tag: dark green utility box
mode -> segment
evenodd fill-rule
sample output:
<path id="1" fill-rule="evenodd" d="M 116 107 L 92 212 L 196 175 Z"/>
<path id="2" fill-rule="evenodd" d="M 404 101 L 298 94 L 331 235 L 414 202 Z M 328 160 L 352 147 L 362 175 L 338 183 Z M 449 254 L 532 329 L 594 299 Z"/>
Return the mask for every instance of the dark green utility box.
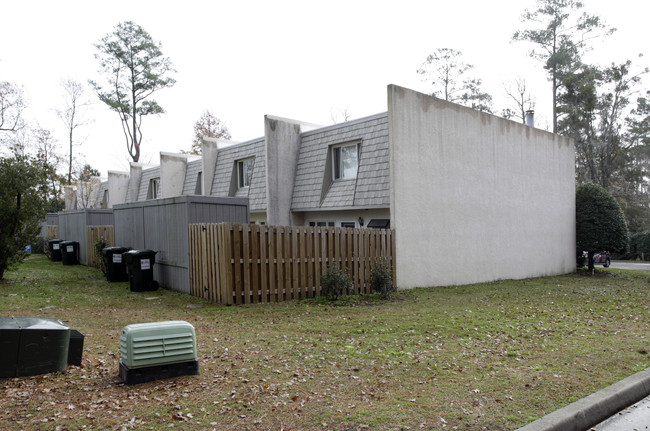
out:
<path id="1" fill-rule="evenodd" d="M 3 351 L 0 355 L 0 378 L 29 376 L 61 371 L 67 368 L 70 338 L 70 328 L 58 319 L 34 317 L 0 317 L 0 347 Z"/>
<path id="2" fill-rule="evenodd" d="M 78 265 L 78 257 L 79 243 L 76 241 L 64 241 L 60 243 L 62 254 L 62 265 Z"/>

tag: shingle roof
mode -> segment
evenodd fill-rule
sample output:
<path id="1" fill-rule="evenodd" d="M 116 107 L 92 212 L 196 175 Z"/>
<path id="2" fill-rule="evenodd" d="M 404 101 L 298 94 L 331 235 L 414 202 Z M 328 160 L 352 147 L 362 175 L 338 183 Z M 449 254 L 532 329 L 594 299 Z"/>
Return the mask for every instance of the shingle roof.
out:
<path id="1" fill-rule="evenodd" d="M 242 195 L 249 198 L 250 211 L 266 211 L 266 179 L 264 145 L 264 137 L 251 141 L 219 149 L 217 159 L 213 181 L 212 192 L 211 196 L 224 197 L 229 196 L 231 183 L 233 178 L 236 161 L 252 157 L 255 157 L 253 168 L 253 172 L 250 186 L 247 193 L 245 189 L 236 192 L 236 196 L 240 197 Z"/>
<path id="2" fill-rule="evenodd" d="M 322 208 L 359 207 L 390 207 L 389 174 L 388 116 L 386 112 L 369 117 L 307 132 L 301 135 L 302 141 L 298 161 L 292 204 L 292 211 L 301 211 Z M 356 180 L 335 181 L 325 185 L 327 191 L 321 203 L 321 190 L 326 179 L 325 170 L 330 146 L 357 140 L 361 142 L 358 173 Z"/>
<path id="3" fill-rule="evenodd" d="M 142 171 L 142 175 L 139 189 L 137 201 L 142 201 L 147 200 L 148 189 L 150 180 L 156 178 L 160 178 L 160 165 L 152 168 L 148 169 Z"/>
<path id="4" fill-rule="evenodd" d="M 196 194 L 196 190 L 198 175 L 202 170 L 202 160 L 198 159 L 187 163 L 187 168 L 183 188 L 182 195 L 192 195 Z M 199 188 L 200 191 L 200 185 Z"/>

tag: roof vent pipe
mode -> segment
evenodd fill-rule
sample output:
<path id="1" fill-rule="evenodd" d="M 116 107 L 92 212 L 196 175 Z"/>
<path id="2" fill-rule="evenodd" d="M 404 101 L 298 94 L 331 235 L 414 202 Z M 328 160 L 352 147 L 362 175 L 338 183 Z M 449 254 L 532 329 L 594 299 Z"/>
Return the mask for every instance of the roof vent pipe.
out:
<path id="1" fill-rule="evenodd" d="M 534 111 L 532 110 L 528 110 L 525 114 L 525 125 L 529 126 L 534 127 Z"/>

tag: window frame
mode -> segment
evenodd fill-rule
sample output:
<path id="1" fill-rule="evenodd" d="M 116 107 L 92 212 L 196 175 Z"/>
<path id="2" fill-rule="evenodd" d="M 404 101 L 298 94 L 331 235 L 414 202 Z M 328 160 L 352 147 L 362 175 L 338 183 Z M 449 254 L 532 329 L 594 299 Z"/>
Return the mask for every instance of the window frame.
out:
<path id="1" fill-rule="evenodd" d="M 160 177 L 155 177 L 157 178 L 151 178 L 149 181 L 148 199 L 156 199 L 159 197 L 160 193 Z"/>
<path id="2" fill-rule="evenodd" d="M 249 188 L 252 182 L 253 173 L 254 165 L 254 156 L 249 158 L 241 159 L 236 161 L 237 171 L 237 181 L 238 189 Z M 250 175 L 245 175 L 244 168 L 245 165 L 250 164 Z"/>
<path id="3" fill-rule="evenodd" d="M 331 147 L 332 175 L 332 179 L 335 181 L 339 181 L 352 180 L 358 177 L 360 157 L 360 142 L 348 142 L 335 145 Z M 344 149 L 350 148 L 355 146 L 356 154 L 356 168 L 354 174 L 355 175 L 345 176 L 344 158 L 343 157 Z"/>

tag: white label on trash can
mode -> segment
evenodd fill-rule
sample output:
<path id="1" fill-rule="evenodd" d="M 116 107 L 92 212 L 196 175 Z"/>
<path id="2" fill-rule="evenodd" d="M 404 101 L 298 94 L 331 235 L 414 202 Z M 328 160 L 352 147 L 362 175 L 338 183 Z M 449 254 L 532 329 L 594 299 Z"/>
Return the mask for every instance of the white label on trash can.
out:
<path id="1" fill-rule="evenodd" d="M 70 245 L 66 246 L 66 252 L 69 253 L 73 253 L 74 251 L 74 246 Z"/>
<path id="2" fill-rule="evenodd" d="M 113 260 L 112 258 L 113 263 L 122 263 L 122 255 L 120 254 L 113 254 Z"/>
<path id="3" fill-rule="evenodd" d="M 60 250 L 60 245 L 59 243 L 55 243 L 51 245 L 53 245 L 53 250 Z"/>
<path id="4" fill-rule="evenodd" d="M 149 270 L 150 268 L 150 259 L 141 259 L 141 269 L 144 270 Z"/>

